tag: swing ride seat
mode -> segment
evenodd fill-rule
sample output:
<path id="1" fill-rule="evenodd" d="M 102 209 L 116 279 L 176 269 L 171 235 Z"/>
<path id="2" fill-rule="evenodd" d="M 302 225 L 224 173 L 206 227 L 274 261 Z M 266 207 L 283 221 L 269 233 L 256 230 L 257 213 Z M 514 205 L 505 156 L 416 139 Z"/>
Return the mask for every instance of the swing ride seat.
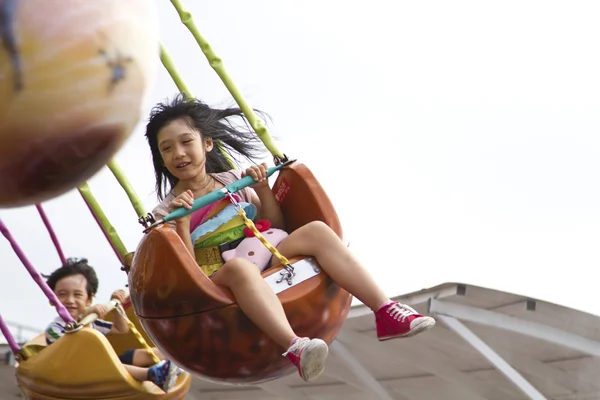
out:
<path id="1" fill-rule="evenodd" d="M 101 399 L 140 400 L 145 399 L 168 400 L 185 399 L 191 384 L 191 375 L 182 373 L 169 393 L 165 393 L 150 381 L 140 382 L 131 377 L 119 359 L 117 355 L 130 348 L 140 348 L 140 343 L 130 334 L 105 336 L 95 329 L 84 328 L 77 332 L 66 334 L 50 346 L 46 346 L 44 334 L 40 334 L 24 346 L 25 351 L 30 350 L 33 354 L 25 360 L 21 360 L 16 367 L 16 376 L 18 384 L 26 398 L 40 400 L 77 399 Z M 131 306 L 126 312 L 128 317 L 138 327 L 139 323 Z M 110 343 L 115 341 L 117 345 Z"/>
<path id="2" fill-rule="evenodd" d="M 150 230 L 142 239 L 135 253 L 128 278 L 132 302 L 142 326 L 165 355 L 187 371 L 213 382 L 236 384 L 256 384 L 279 378 L 295 371 L 295 367 L 282 354 L 285 350 L 274 342 L 245 316 L 229 290 L 213 283 L 198 266 L 175 231 L 169 226 L 162 225 Z M 352 297 L 318 268 L 316 262 L 297 257 L 290 260 L 297 272 L 290 287 L 286 281 L 276 283 L 284 267 L 280 265 L 265 270 L 262 274 L 281 300 L 291 326 L 298 335 L 324 339 L 328 344 L 334 340 L 346 318 Z M 291 232 L 309 222 L 319 220 L 329 225 L 338 236 L 342 237 L 341 225 L 332 204 L 325 192 L 309 169 L 303 164 L 294 163 L 281 170 L 273 188 L 276 199 L 280 204 L 285 218 L 287 231 Z"/>

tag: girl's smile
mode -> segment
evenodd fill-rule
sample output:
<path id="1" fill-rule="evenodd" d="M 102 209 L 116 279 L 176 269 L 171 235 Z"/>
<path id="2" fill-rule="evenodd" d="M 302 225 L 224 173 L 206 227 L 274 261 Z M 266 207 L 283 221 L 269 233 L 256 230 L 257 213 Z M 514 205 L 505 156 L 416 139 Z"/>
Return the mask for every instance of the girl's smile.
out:
<path id="1" fill-rule="evenodd" d="M 157 136 L 158 146 L 164 166 L 168 169 L 171 174 L 180 180 L 195 180 L 203 178 L 204 165 L 206 160 L 206 153 L 212 149 L 212 141 L 204 139 L 199 131 L 191 127 L 189 123 L 183 119 L 176 119 L 165 125 L 159 132 Z"/>

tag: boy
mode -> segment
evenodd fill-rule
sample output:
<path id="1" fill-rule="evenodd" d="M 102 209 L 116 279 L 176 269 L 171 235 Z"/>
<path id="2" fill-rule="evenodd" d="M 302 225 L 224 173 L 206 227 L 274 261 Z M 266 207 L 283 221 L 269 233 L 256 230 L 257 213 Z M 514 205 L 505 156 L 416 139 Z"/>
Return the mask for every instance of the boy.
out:
<path id="1" fill-rule="evenodd" d="M 107 307 L 101 303 L 90 308 L 94 296 L 98 289 L 98 279 L 94 269 L 87 264 L 87 259 L 74 259 L 70 258 L 65 265 L 54 271 L 47 279 L 48 285 L 75 320 L 79 320 L 88 314 L 96 313 L 99 318 L 88 326 L 106 335 L 111 334 L 123 334 L 129 332 L 129 327 L 127 323 L 115 309 L 114 312 L 114 323 L 102 320 L 107 313 Z M 151 356 L 143 349 L 128 350 L 119 357 L 125 368 L 133 378 L 141 382 L 146 380 L 151 381 L 167 393 L 175 382 L 180 371 L 176 365 L 165 359 L 161 352 L 154 348 L 155 353 L 162 361 L 154 366 Z M 64 335 L 66 322 L 59 316 L 53 322 L 49 324 L 45 332 L 46 341 L 49 346 Z M 111 299 L 115 299 L 123 303 L 126 299 L 125 291 L 117 290 L 111 295 Z"/>

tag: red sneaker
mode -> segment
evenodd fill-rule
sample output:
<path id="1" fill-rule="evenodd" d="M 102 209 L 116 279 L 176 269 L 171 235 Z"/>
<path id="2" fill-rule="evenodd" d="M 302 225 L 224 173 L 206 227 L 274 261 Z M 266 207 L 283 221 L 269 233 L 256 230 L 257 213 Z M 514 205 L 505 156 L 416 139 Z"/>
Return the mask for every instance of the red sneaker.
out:
<path id="1" fill-rule="evenodd" d="M 305 337 L 296 339 L 293 343 L 283 355 L 289 359 L 297 368 L 302 379 L 307 382 L 317 378 L 324 371 L 324 363 L 328 353 L 328 346 L 322 339 L 310 339 Z"/>
<path id="2" fill-rule="evenodd" d="M 410 337 L 429 329 L 435 325 L 435 320 L 430 317 L 421 315 L 409 306 L 394 302 L 380 308 L 375 314 L 376 320 L 377 336 L 380 341 L 396 338 L 405 337 Z"/>

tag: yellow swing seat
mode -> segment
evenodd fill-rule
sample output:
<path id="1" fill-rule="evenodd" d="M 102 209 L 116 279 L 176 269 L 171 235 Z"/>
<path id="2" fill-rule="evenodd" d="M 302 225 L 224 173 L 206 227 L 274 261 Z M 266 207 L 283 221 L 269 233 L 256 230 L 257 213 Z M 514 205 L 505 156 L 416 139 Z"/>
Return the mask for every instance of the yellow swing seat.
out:
<path id="1" fill-rule="evenodd" d="M 116 354 L 130 348 L 140 348 L 140 345 L 131 334 L 106 336 L 91 328 L 84 328 L 77 332 L 65 335 L 50 346 L 46 346 L 44 334 L 40 334 L 24 346 L 24 351 L 33 353 L 28 359 L 19 361 L 16 367 L 16 376 L 17 382 L 25 397 L 34 400 L 95 399 L 141 400 L 145 399 L 168 400 L 185 399 L 191 384 L 191 376 L 185 373 L 180 375 L 175 385 L 167 394 L 151 382 L 139 382 L 129 374 Z M 140 326 L 131 307 L 127 311 L 127 316 L 135 325 Z M 114 338 L 115 344 L 114 349 L 112 342 Z"/>

